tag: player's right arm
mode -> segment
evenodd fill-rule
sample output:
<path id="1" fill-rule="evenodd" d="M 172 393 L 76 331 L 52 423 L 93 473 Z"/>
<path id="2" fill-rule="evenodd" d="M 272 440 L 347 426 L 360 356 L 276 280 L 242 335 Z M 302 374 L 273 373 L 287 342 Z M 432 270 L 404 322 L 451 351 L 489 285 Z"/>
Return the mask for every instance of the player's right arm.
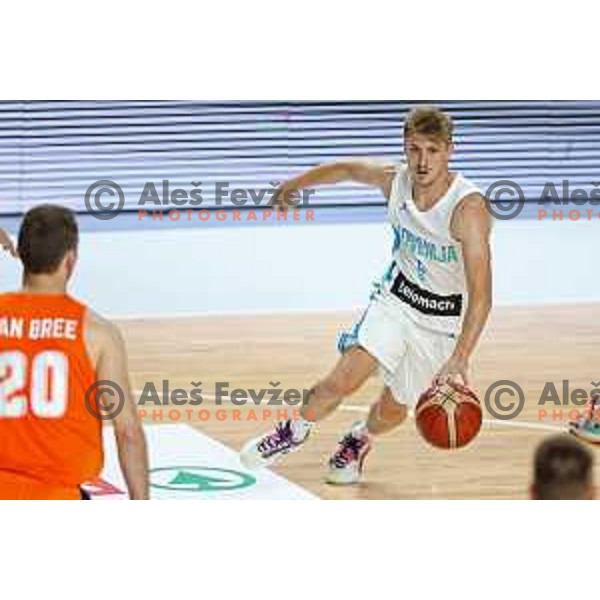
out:
<path id="1" fill-rule="evenodd" d="M 279 187 L 274 204 L 286 210 L 298 196 L 292 193 L 322 185 L 339 183 L 349 181 L 378 188 L 388 200 L 394 175 L 394 166 L 392 165 L 366 161 L 356 160 L 354 161 L 346 161 L 324 164 L 313 168 L 285 182 Z"/>
<path id="2" fill-rule="evenodd" d="M 88 324 L 88 337 L 95 359 L 97 379 L 114 382 L 124 395 L 123 408 L 114 415 L 109 412 L 113 424 L 120 465 L 123 472 L 131 499 L 149 499 L 148 459 L 146 441 L 142 426 L 137 411 L 137 407 L 132 395 L 128 372 L 127 357 L 124 341 L 118 328 L 113 324 L 90 312 Z M 115 398 L 107 398 L 112 406 L 116 402 Z"/>

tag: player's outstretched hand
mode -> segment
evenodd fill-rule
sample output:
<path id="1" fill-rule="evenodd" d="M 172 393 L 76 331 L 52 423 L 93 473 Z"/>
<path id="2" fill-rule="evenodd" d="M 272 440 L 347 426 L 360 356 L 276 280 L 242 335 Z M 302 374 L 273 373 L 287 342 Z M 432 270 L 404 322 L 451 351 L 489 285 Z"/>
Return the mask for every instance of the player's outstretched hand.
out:
<path id="1" fill-rule="evenodd" d="M 443 366 L 438 372 L 434 378 L 433 383 L 436 385 L 442 385 L 450 380 L 459 382 L 468 387 L 470 386 L 468 371 L 469 367 L 466 359 L 456 357 L 452 356 Z"/>
<path id="2" fill-rule="evenodd" d="M 0 228 L 0 247 L 14 257 L 18 257 L 13 243 L 7 232 L 4 229 Z"/>
<path id="3" fill-rule="evenodd" d="M 292 207 L 292 208 L 296 206 L 295 200 L 299 197 L 300 192 L 297 189 L 288 187 L 284 184 L 275 191 L 272 204 L 274 209 L 286 212 Z"/>

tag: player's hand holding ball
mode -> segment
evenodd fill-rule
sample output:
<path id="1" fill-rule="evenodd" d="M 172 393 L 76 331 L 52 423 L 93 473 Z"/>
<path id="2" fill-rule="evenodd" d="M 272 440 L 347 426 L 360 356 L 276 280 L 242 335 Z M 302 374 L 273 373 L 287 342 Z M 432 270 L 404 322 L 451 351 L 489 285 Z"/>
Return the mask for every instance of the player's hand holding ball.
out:
<path id="1" fill-rule="evenodd" d="M 480 403 L 475 393 L 469 386 L 468 371 L 468 359 L 453 354 L 436 375 L 430 388 L 421 395 L 415 411 L 417 428 L 424 439 L 437 448 L 459 448 L 466 445 L 476 437 L 480 430 L 482 422 L 482 411 Z"/>
<path id="2" fill-rule="evenodd" d="M 470 386 L 468 373 L 469 367 L 468 360 L 465 358 L 459 357 L 452 355 L 436 375 L 433 381 L 433 385 L 442 385 L 451 381 L 462 383 L 466 387 Z"/>

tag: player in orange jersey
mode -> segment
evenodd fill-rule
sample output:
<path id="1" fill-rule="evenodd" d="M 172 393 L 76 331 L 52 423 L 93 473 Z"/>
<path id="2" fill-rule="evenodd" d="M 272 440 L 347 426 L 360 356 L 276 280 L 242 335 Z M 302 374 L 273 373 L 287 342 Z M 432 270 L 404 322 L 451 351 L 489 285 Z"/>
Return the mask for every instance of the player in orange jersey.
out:
<path id="1" fill-rule="evenodd" d="M 145 439 L 130 392 L 125 346 L 117 328 L 71 297 L 67 292 L 67 285 L 77 262 L 78 228 L 73 212 L 62 207 L 45 205 L 30 210 L 25 216 L 19 233 L 17 251 L 24 268 L 23 287 L 19 292 L 0 294 L 0 499 L 79 499 L 84 497 L 80 486 L 100 475 L 103 464 L 102 418 L 111 418 L 114 428 L 120 461 L 131 499 L 148 499 L 148 463 Z M 111 415 L 106 412 L 109 406 L 115 406 L 115 398 L 85 396 L 94 384 L 104 379 L 113 383 L 122 390 L 123 408 Z M 9 251 L 14 250 L 8 236 L 0 230 L 0 245 Z"/>

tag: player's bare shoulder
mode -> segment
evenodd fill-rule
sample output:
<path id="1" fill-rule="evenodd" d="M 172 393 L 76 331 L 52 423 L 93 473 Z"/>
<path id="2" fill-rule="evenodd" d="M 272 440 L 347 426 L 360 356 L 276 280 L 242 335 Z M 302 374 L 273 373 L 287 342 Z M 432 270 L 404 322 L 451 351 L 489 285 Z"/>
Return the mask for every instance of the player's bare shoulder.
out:
<path id="1" fill-rule="evenodd" d="M 477 192 L 473 192 L 462 198 L 455 208 L 451 221 L 450 226 L 452 237 L 458 241 L 464 241 L 468 237 L 488 238 L 491 230 L 492 221 L 491 216 L 487 208 L 485 199 L 481 193 Z"/>
<path id="2" fill-rule="evenodd" d="M 383 163 L 374 163 L 374 167 L 378 169 L 379 187 L 388 202 L 390 199 L 391 191 L 394 178 L 396 177 L 398 170 L 398 165 L 391 163 Z"/>
<path id="3" fill-rule="evenodd" d="M 397 176 L 399 167 L 395 164 L 389 163 L 383 166 L 383 181 L 384 185 L 382 189 L 385 197 L 388 202 L 390 199 L 391 191 L 394 178 Z"/>
<path id="4" fill-rule="evenodd" d="M 118 351 L 124 344 L 121 332 L 117 326 L 111 321 L 89 308 L 86 310 L 85 325 L 85 341 L 88 353 L 94 364 L 97 365 L 102 355 L 109 351 Z"/>

